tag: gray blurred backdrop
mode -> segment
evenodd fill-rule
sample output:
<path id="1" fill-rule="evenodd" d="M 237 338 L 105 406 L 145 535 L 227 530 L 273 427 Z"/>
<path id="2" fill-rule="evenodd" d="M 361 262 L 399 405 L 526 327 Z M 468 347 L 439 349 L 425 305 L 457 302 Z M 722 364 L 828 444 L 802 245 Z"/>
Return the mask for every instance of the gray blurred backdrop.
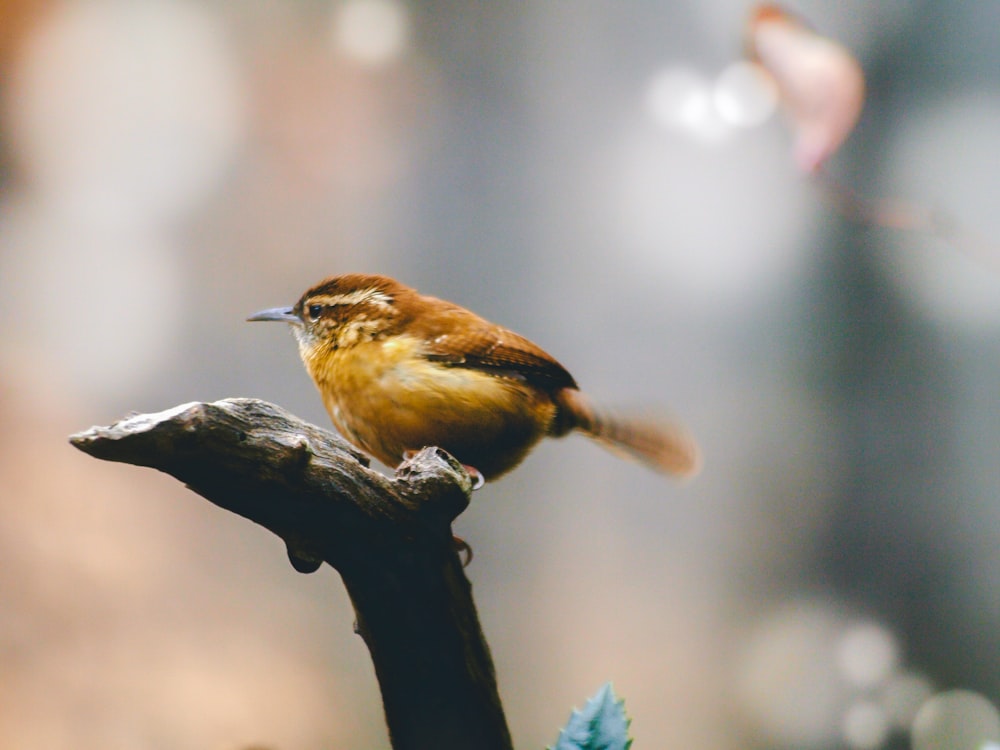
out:
<path id="1" fill-rule="evenodd" d="M 290 303 L 322 276 L 349 271 L 380 272 L 467 306 L 532 338 L 563 362 L 595 399 L 674 415 L 699 437 L 706 459 L 700 478 L 673 484 L 575 437 L 542 445 L 516 473 L 478 492 L 455 528 L 477 551 L 469 571 L 517 747 L 552 744 L 569 711 L 610 678 L 633 718 L 635 748 L 905 748 L 918 709 L 947 689 L 958 725 L 980 724 L 1000 744 L 1000 446 L 1000 2 L 887 0 L 803 1 L 796 6 L 818 30 L 844 43 L 864 64 L 870 93 L 859 125 L 829 170 L 865 194 L 908 199 L 944 212 L 977 239 L 956 243 L 845 220 L 816 183 L 794 169 L 788 128 L 780 113 L 751 128 L 720 121 L 707 104 L 718 76 L 741 57 L 748 1 L 478 3 L 436 1 L 2 0 L 0 29 L 0 746 L 15 748 L 388 748 L 375 677 L 336 572 L 296 575 L 279 540 L 148 470 L 99 463 L 71 449 L 67 434 L 130 413 L 231 396 L 265 397 L 322 426 L 329 422 L 286 330 L 242 322 L 255 309 Z M 665 79 L 686 92 L 698 117 L 672 120 L 653 99 Z"/>

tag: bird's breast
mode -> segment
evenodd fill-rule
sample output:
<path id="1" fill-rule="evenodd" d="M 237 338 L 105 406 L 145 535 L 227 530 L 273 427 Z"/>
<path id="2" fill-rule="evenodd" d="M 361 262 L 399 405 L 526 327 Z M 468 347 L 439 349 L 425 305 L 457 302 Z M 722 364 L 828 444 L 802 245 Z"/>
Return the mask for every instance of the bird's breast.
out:
<path id="1" fill-rule="evenodd" d="M 419 339 L 403 335 L 332 351 L 320 361 L 306 364 L 321 393 L 331 419 L 342 434 L 387 465 L 397 465 L 405 452 L 436 444 L 469 464 L 489 450 L 499 450 L 507 446 L 529 447 L 545 433 L 556 409 L 548 395 L 519 381 L 460 366 L 452 366 L 426 358 Z"/>

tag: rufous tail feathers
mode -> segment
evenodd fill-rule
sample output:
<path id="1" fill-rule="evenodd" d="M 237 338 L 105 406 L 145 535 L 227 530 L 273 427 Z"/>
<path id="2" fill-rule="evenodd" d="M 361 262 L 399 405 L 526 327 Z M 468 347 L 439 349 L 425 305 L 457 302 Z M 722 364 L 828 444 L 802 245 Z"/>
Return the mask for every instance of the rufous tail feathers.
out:
<path id="1" fill-rule="evenodd" d="M 558 394 L 557 401 L 560 411 L 557 421 L 556 434 L 564 434 L 575 427 L 613 452 L 638 460 L 655 470 L 679 477 L 692 477 L 701 469 L 701 456 L 697 444 L 689 433 L 679 425 L 648 418 L 620 414 L 595 406 L 577 389 L 565 388 Z"/>

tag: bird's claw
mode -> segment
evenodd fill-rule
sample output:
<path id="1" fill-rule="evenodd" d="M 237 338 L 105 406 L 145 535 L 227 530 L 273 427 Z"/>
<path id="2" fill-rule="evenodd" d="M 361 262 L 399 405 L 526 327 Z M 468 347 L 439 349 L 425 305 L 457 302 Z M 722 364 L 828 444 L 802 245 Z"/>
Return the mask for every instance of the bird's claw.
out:
<path id="1" fill-rule="evenodd" d="M 454 548 L 460 556 L 464 555 L 465 557 L 461 564 L 463 568 L 467 567 L 473 559 L 474 555 L 472 547 L 464 540 L 457 536 L 453 536 L 453 542 Z"/>
<path id="2" fill-rule="evenodd" d="M 485 485 L 485 478 L 479 470 L 472 466 L 463 464 L 463 467 L 472 481 L 471 491 L 477 490 Z M 402 457 L 404 461 L 410 460 L 418 454 L 419 450 L 408 449 L 403 451 Z"/>
<path id="3" fill-rule="evenodd" d="M 486 480 L 482 473 L 474 467 L 463 464 L 463 467 L 466 471 L 472 481 L 471 491 L 477 490 L 484 486 Z"/>

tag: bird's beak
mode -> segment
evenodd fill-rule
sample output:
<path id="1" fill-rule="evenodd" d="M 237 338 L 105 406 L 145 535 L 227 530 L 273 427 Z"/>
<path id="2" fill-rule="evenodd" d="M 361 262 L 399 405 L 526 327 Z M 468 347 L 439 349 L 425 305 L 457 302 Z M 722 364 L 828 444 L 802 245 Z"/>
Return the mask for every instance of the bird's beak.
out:
<path id="1" fill-rule="evenodd" d="M 277 321 L 295 324 L 301 323 L 299 317 L 293 313 L 293 308 L 289 307 L 279 307 L 263 310 L 255 313 L 247 318 L 247 321 Z"/>

